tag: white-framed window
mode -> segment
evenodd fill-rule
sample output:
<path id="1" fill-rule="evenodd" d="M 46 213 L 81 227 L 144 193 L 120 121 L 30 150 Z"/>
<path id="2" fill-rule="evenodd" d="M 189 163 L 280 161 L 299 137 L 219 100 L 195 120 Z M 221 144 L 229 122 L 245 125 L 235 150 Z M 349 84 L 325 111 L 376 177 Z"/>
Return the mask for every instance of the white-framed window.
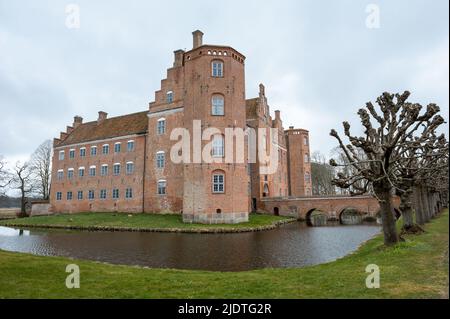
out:
<path id="1" fill-rule="evenodd" d="M 107 193 L 106 189 L 101 189 L 100 192 L 100 199 L 106 199 L 107 195 Z"/>
<path id="2" fill-rule="evenodd" d="M 225 174 L 223 173 L 213 173 L 212 180 L 212 192 L 215 193 L 224 193 L 225 189 L 224 187 L 225 185 Z"/>
<path id="3" fill-rule="evenodd" d="M 96 166 L 94 165 L 92 166 L 90 166 L 89 171 L 89 176 L 95 176 L 96 174 Z"/>
<path id="4" fill-rule="evenodd" d="M 59 151 L 59 160 L 64 160 L 64 156 L 65 154 L 64 150 L 60 150 L 62 151 Z"/>
<path id="5" fill-rule="evenodd" d="M 166 129 L 166 120 L 163 118 L 162 118 L 157 121 L 157 134 L 160 135 L 165 133 Z"/>
<path id="6" fill-rule="evenodd" d="M 115 175 L 119 175 L 120 173 L 120 163 L 115 163 L 113 166 L 113 174 Z"/>
<path id="7" fill-rule="evenodd" d="M 69 152 L 69 158 L 72 159 L 75 157 L 75 149 L 70 149 Z"/>
<path id="8" fill-rule="evenodd" d="M 118 199 L 119 197 L 119 189 L 116 188 L 112 190 L 112 198 L 114 199 Z"/>
<path id="9" fill-rule="evenodd" d="M 81 149 L 80 147 L 80 157 L 85 157 L 86 155 L 86 147 L 82 147 Z"/>
<path id="10" fill-rule="evenodd" d="M 57 176 L 58 180 L 59 180 L 63 179 L 64 175 L 64 170 L 61 169 L 57 171 Z"/>
<path id="11" fill-rule="evenodd" d="M 125 197 L 125 198 L 129 199 L 133 197 L 133 195 L 132 188 L 126 188 Z"/>
<path id="12" fill-rule="evenodd" d="M 306 154 L 304 156 L 304 162 L 307 163 L 309 162 L 309 156 L 310 155 Z"/>
<path id="13" fill-rule="evenodd" d="M 109 144 L 104 144 L 102 147 L 102 153 L 104 154 L 108 154 L 109 152 Z"/>
<path id="14" fill-rule="evenodd" d="M 223 116 L 224 114 L 224 97 L 221 95 L 217 94 L 212 96 L 212 115 L 217 116 Z"/>
<path id="15" fill-rule="evenodd" d="M 108 164 L 103 164 L 101 167 L 101 176 L 105 176 L 108 175 Z"/>
<path id="16" fill-rule="evenodd" d="M 83 177 L 85 174 L 85 167 L 79 167 L 78 171 L 78 175 L 79 177 Z"/>
<path id="17" fill-rule="evenodd" d="M 165 165 L 165 155 L 164 151 L 160 151 L 156 153 L 156 167 L 159 168 L 163 168 Z"/>
<path id="18" fill-rule="evenodd" d="M 163 195 L 166 194 L 166 180 L 158 180 L 157 185 L 157 192 L 159 195 Z"/>
<path id="19" fill-rule="evenodd" d="M 168 91 L 166 94 L 166 102 L 168 103 L 172 103 L 173 101 L 173 91 Z"/>
<path id="20" fill-rule="evenodd" d="M 66 199 L 68 200 L 72 200 L 73 196 L 73 195 L 72 191 L 68 191 L 66 195 Z"/>
<path id="21" fill-rule="evenodd" d="M 62 200 L 62 192 L 56 192 L 56 199 L 58 200 Z"/>
<path id="22" fill-rule="evenodd" d="M 68 170 L 68 174 L 67 175 L 68 179 L 72 179 L 74 176 L 74 170 L 73 168 L 69 168 Z"/>
<path id="23" fill-rule="evenodd" d="M 212 74 L 213 77 L 223 77 L 223 62 L 218 60 L 213 60 L 211 64 Z"/>
<path id="24" fill-rule="evenodd" d="M 224 155 L 224 137 L 221 135 L 214 135 L 212 143 L 212 156 L 215 157 L 223 157 Z"/>
<path id="25" fill-rule="evenodd" d="M 308 184 L 311 180 L 311 176 L 309 172 L 305 172 L 304 176 L 306 184 L 307 182 Z"/>
<path id="26" fill-rule="evenodd" d="M 97 146 L 91 146 L 90 149 L 90 155 L 92 156 L 96 156 L 97 154 Z"/>
<path id="27" fill-rule="evenodd" d="M 89 190 L 88 193 L 88 198 L 89 200 L 93 200 L 95 197 L 95 195 L 94 190 Z"/>
<path id="28" fill-rule="evenodd" d="M 126 165 L 126 174 L 132 174 L 134 171 L 134 163 L 132 162 L 127 162 Z"/>
<path id="29" fill-rule="evenodd" d="M 78 200 L 82 200 L 83 198 L 83 191 L 78 191 L 77 194 L 77 198 Z"/>
<path id="30" fill-rule="evenodd" d="M 127 143 L 127 151 L 129 152 L 134 151 L 135 143 L 135 141 L 133 140 L 129 140 Z"/>
<path id="31" fill-rule="evenodd" d="M 121 142 L 116 142 L 114 145 L 114 152 L 117 153 L 121 152 Z"/>

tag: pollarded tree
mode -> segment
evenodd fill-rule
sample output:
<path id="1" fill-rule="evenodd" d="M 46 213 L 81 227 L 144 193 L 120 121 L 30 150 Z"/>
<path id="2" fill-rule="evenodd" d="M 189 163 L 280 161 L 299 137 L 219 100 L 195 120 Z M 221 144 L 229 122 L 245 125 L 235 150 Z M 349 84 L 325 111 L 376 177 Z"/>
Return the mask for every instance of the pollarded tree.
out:
<path id="1" fill-rule="evenodd" d="M 349 122 L 343 122 L 345 135 L 350 143 L 346 145 L 335 130 L 331 130 L 330 135 L 335 137 L 353 169 L 353 173 L 349 175 L 340 172 L 333 181 L 338 186 L 344 188 L 354 187 L 352 194 L 366 193 L 370 188 L 379 202 L 385 245 L 391 245 L 397 243 L 398 239 L 393 211 L 392 196 L 395 189 L 396 177 L 394 164 L 400 153 L 401 145 L 416 132 L 419 127 L 434 117 L 439 111 L 439 107 L 435 104 L 429 104 L 425 112 L 420 115 L 422 107 L 420 104 L 407 102 L 410 92 L 406 91 L 402 94 L 391 94 L 386 92 L 377 98 L 378 111 L 371 102 L 366 103 L 366 107 L 360 109 L 358 113 L 362 125 L 365 129 L 364 136 L 359 137 L 351 135 Z M 358 150 L 362 150 L 365 156 L 362 160 L 358 154 Z M 336 166 L 337 162 L 331 159 L 330 164 Z"/>

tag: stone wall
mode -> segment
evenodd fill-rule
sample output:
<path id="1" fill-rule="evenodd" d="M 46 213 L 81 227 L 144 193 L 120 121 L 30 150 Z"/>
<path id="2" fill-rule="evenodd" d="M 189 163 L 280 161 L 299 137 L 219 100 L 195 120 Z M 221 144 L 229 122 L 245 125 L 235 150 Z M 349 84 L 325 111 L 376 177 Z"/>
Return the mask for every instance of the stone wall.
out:
<path id="1" fill-rule="evenodd" d="M 49 215 L 54 213 L 51 210 L 51 204 L 48 202 L 36 202 L 32 204 L 30 216 L 36 216 Z"/>

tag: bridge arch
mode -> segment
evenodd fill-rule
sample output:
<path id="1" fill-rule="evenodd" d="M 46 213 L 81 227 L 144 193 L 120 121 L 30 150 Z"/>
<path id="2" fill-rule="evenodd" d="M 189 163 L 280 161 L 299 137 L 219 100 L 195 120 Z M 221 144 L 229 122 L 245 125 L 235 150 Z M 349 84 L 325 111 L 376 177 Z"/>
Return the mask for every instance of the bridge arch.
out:
<path id="1" fill-rule="evenodd" d="M 325 224 L 328 218 L 328 214 L 322 210 L 321 209 L 313 208 L 311 209 L 310 209 L 306 212 L 305 217 L 306 224 L 309 226 L 316 226 L 313 220 L 314 219 L 312 215 L 314 212 L 318 212 L 319 214 L 325 216 L 322 218 L 325 218 L 324 222 Z M 320 223 L 321 226 L 324 223 Z"/>
<path id="2" fill-rule="evenodd" d="M 362 223 L 363 215 L 363 214 L 360 210 L 353 206 L 349 206 L 341 209 L 338 216 L 339 223 L 344 225 L 353 224 L 358 224 Z"/>

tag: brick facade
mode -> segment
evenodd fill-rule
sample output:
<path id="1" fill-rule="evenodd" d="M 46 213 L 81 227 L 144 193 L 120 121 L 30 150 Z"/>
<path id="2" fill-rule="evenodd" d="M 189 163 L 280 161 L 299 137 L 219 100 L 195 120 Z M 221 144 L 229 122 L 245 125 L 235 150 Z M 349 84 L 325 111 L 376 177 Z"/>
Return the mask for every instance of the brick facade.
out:
<path id="1" fill-rule="evenodd" d="M 72 124 L 54 140 L 53 175 L 50 199 L 53 211 L 73 213 L 87 211 L 154 212 L 182 214 L 184 222 L 219 223 L 234 223 L 248 220 L 248 212 L 262 208 L 261 198 L 277 196 L 305 196 L 311 189 L 310 181 L 305 181 L 305 173 L 310 171 L 309 161 L 305 161 L 305 155 L 309 155 L 309 144 L 297 139 L 308 139 L 308 132 L 304 130 L 284 130 L 279 110 L 271 117 L 264 86 L 260 85 L 259 98 L 245 100 L 245 57 L 230 46 L 203 45 L 201 32 L 197 30 L 193 34 L 193 48 L 188 51 L 178 50 L 174 52 L 174 61 L 147 111 L 111 118 L 104 112 L 99 112 L 98 121 L 83 123 L 82 117 L 76 116 Z M 278 140 L 267 138 L 265 147 L 275 146 L 278 160 L 276 171 L 270 174 L 260 174 L 260 164 L 235 161 L 229 163 L 219 156 L 215 157 L 213 162 L 195 161 L 195 121 L 199 121 L 202 133 L 209 128 L 216 128 L 215 137 L 225 136 L 226 128 L 275 130 Z M 171 154 L 180 136 L 171 136 L 174 130 L 183 127 L 191 139 L 187 149 Z M 201 150 L 212 141 L 200 138 Z M 191 161 L 175 162 L 171 159 L 173 155 Z M 109 145 L 109 151 L 103 155 L 103 145 Z M 237 144 L 233 144 L 232 154 L 237 153 Z M 91 155 L 92 147 L 97 147 L 96 155 Z M 127 171 L 127 165 L 133 165 L 132 171 Z M 85 172 L 82 176 L 78 173 L 83 167 Z M 129 142 L 133 143 L 132 150 L 127 147 Z M 89 172 L 95 167 L 95 176 Z M 114 148 L 120 143 L 120 150 Z M 244 158 L 248 155 L 246 146 Z M 114 170 L 120 164 L 120 171 Z M 107 167 L 107 173 L 101 167 Z"/>

